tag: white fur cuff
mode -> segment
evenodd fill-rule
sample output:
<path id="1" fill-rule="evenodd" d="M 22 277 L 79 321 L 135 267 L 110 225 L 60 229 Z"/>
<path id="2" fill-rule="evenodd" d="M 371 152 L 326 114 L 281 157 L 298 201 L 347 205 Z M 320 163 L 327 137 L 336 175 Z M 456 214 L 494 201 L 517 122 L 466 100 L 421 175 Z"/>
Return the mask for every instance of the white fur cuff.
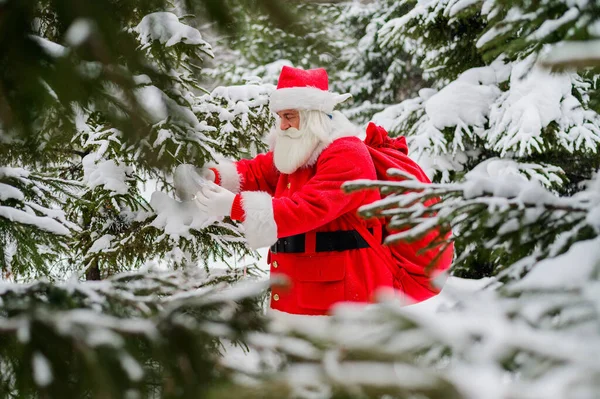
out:
<path id="1" fill-rule="evenodd" d="M 342 95 L 322 90 L 312 87 L 296 87 L 292 88 L 277 89 L 270 95 L 270 108 L 272 112 L 278 112 L 287 109 L 297 109 L 316 110 L 331 114 L 335 106 L 340 103 L 351 97 L 350 93 Z"/>
<path id="2" fill-rule="evenodd" d="M 245 219 L 242 223 L 247 241 L 252 249 L 256 249 L 273 245 L 277 240 L 277 226 L 275 222 L 273 210 L 272 198 L 268 193 L 262 192 L 252 192 L 246 191 L 241 193 L 241 204 L 245 213 Z"/>
<path id="3" fill-rule="evenodd" d="M 241 186 L 241 177 L 239 174 L 235 163 L 227 160 L 219 160 L 219 164 L 211 163 L 213 162 L 207 164 L 206 167 L 210 168 L 214 168 L 218 171 L 220 179 L 220 186 L 236 194 L 240 192 Z"/>

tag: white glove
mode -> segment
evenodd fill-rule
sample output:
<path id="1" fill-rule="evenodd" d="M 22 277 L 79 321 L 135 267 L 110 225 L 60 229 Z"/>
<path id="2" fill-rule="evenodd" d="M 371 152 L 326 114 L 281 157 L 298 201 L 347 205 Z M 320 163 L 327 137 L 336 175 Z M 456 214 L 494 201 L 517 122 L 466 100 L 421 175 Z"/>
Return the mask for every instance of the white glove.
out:
<path id="1" fill-rule="evenodd" d="M 206 214 L 216 217 L 231 216 L 231 210 L 235 197 L 234 193 L 211 182 L 209 182 L 203 186 L 201 190 L 196 193 L 195 201 L 199 209 Z"/>
<path id="2" fill-rule="evenodd" d="M 193 200 L 196 193 L 209 181 L 214 182 L 216 177 L 214 172 L 207 168 L 198 168 L 190 164 L 180 164 L 175 170 L 173 177 L 174 186 L 176 195 L 183 201 L 189 201 Z"/>

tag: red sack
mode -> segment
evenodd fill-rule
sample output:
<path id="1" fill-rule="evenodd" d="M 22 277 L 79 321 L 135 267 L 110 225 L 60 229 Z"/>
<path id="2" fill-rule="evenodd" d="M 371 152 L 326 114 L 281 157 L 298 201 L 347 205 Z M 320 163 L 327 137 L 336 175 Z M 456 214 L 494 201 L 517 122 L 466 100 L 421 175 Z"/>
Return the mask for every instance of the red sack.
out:
<path id="1" fill-rule="evenodd" d="M 421 301 L 429 298 L 439 293 L 439 288 L 433 286 L 431 282 L 440 272 L 448 269 L 451 265 L 454 253 L 452 244 L 446 247 L 440 255 L 443 246 L 439 245 L 431 250 L 421 251 L 437 238 L 439 231 L 435 229 L 419 240 L 411 243 L 400 241 L 389 246 L 395 264 L 392 268 L 392 272 L 395 276 L 394 287 L 403 292 L 415 301 Z M 367 128 L 365 141 L 374 163 L 378 180 L 400 181 L 402 178 L 388 176 L 386 171 L 392 168 L 399 169 L 413 176 L 420 182 L 432 183 L 417 163 L 408 157 L 408 147 L 404 137 L 390 138 L 385 129 L 371 122 Z M 385 222 L 384 237 L 399 232 L 390 230 Z M 432 199 L 425 202 L 426 207 L 434 204 L 440 200 Z M 435 260 L 435 264 L 431 263 Z"/>

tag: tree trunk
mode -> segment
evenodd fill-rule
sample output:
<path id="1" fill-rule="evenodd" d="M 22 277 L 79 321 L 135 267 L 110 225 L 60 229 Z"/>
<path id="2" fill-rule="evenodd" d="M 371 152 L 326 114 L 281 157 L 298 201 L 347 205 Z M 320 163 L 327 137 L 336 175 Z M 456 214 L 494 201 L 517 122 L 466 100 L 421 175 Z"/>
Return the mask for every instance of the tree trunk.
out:
<path id="1" fill-rule="evenodd" d="M 97 260 L 95 260 L 86 271 L 86 280 L 90 281 L 93 280 L 101 280 L 100 270 L 99 269 Z"/>

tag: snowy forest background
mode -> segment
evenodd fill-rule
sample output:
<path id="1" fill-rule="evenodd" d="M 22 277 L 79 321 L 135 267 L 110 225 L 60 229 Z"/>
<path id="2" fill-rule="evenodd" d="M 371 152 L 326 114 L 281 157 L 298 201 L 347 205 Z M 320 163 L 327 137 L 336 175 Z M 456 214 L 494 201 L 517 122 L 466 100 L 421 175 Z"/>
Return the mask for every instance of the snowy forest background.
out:
<path id="1" fill-rule="evenodd" d="M 600 2 L 580 0 L 452 0 L 343 2 L 252 0 L 187 0 L 173 4 L 164 0 L 111 0 L 92 2 L 69 0 L 1 0 L 0 7 L 0 395 L 12 398 L 47 397 L 140 398 L 144 397 L 273 398 L 595 398 L 600 395 L 600 161 Z M 228 220 L 204 220 L 191 205 L 174 200 L 171 173 L 180 162 L 201 165 L 218 157 L 250 157 L 266 148 L 261 139 L 273 122 L 267 100 L 283 65 L 327 68 L 333 91 L 353 93 L 353 100 L 341 111 L 362 127 L 372 120 L 408 140 L 410 152 L 435 182 L 429 186 L 413 181 L 348 184 L 349 190 L 372 185 L 394 196 L 364 208 L 364 216 L 387 214 L 402 231 L 388 241 L 416 239 L 437 226 L 452 227 L 457 253 L 442 307 L 405 307 L 390 297 L 366 309 L 342 304 L 333 317 L 306 319 L 265 314 L 267 278 L 241 236 L 239 226 Z M 444 199 L 431 209 L 421 205 L 433 195 Z"/>

